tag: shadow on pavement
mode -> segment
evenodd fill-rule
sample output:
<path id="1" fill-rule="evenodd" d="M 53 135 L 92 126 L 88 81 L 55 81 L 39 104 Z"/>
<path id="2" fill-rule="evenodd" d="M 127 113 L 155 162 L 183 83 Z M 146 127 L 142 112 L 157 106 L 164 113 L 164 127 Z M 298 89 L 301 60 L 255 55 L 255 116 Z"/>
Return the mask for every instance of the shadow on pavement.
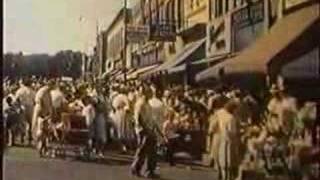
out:
<path id="1" fill-rule="evenodd" d="M 78 161 L 88 163 L 101 164 L 105 165 L 118 166 L 125 166 L 130 165 L 132 161 L 129 159 L 122 159 L 115 157 L 107 157 L 109 156 L 102 158 L 91 158 L 89 159 L 81 157 L 77 157 L 73 158 L 73 161 Z"/>

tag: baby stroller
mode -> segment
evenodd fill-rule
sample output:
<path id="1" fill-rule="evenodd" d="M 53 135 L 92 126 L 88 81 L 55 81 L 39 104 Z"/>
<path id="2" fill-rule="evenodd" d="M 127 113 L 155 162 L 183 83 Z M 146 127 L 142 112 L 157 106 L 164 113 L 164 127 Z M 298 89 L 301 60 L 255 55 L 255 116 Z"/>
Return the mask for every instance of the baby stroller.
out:
<path id="1" fill-rule="evenodd" d="M 65 158 L 69 154 L 75 153 L 73 155 L 82 157 L 89 158 L 92 150 L 89 144 L 89 131 L 86 126 L 84 118 L 82 116 L 76 115 L 69 113 L 62 113 L 61 121 L 57 123 L 53 123 L 49 118 L 44 119 L 41 126 L 41 130 L 42 132 L 38 139 L 38 148 L 40 156 L 43 157 L 50 155 L 54 158 L 57 157 Z"/>

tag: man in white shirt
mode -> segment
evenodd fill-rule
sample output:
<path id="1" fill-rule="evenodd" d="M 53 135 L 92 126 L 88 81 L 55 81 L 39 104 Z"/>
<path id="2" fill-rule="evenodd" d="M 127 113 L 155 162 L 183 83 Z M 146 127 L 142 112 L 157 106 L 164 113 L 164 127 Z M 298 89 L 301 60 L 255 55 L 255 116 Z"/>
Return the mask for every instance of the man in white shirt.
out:
<path id="1" fill-rule="evenodd" d="M 35 102 L 36 106 L 34 111 L 33 113 L 32 126 L 32 130 L 34 133 L 35 135 L 38 130 L 39 130 L 40 126 L 39 118 L 46 118 L 51 119 L 53 116 L 53 109 L 51 96 L 50 92 L 54 87 L 54 82 L 52 81 L 51 80 L 48 84 L 40 88 L 36 94 L 35 98 Z"/>
<path id="2" fill-rule="evenodd" d="M 95 133 L 94 120 L 96 117 L 96 113 L 95 108 L 94 108 L 92 99 L 88 96 L 83 99 L 84 107 L 82 111 L 82 116 L 86 117 L 85 118 L 86 124 L 89 130 L 89 145 L 91 149 L 93 145 L 93 141 Z"/>
<path id="3" fill-rule="evenodd" d="M 23 120 L 24 120 L 26 124 L 25 128 L 26 137 L 28 140 L 29 145 L 31 145 L 32 139 L 32 135 L 31 126 L 33 113 L 35 102 L 35 91 L 30 87 L 31 83 L 29 81 L 25 80 L 21 82 L 20 83 L 20 87 L 15 94 L 15 98 L 20 100 L 22 107 L 23 105 L 25 109 L 23 113 Z"/>
<path id="4" fill-rule="evenodd" d="M 144 89 L 143 92 L 137 97 L 139 97 L 135 105 L 134 114 L 135 128 L 138 139 L 138 148 L 137 148 L 134 160 L 131 166 L 131 174 L 137 176 L 141 176 L 140 172 L 146 160 L 147 160 L 146 174 L 148 178 L 153 178 L 157 176 L 154 172 L 157 164 L 156 155 L 157 135 L 162 134 L 159 128 L 153 120 L 151 112 L 151 108 L 148 102 L 147 93 Z"/>
<path id="5" fill-rule="evenodd" d="M 159 95 L 155 87 L 153 87 L 151 88 L 152 92 L 152 96 L 150 100 L 148 102 L 151 107 L 151 112 L 155 122 L 159 125 L 159 127 L 163 124 L 164 120 L 165 108 L 163 102 L 159 99 Z"/>
<path id="6" fill-rule="evenodd" d="M 55 118 L 58 118 L 55 120 L 60 120 L 61 114 L 63 110 L 63 108 L 66 104 L 67 102 L 64 94 L 61 90 L 61 88 L 59 84 L 56 88 L 50 91 L 51 99 L 52 101 L 53 111 Z"/>

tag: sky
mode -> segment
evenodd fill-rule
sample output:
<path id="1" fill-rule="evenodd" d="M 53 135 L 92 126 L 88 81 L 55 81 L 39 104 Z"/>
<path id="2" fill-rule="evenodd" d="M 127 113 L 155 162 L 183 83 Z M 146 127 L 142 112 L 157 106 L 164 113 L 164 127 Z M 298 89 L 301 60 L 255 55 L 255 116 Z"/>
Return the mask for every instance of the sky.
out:
<path id="1" fill-rule="evenodd" d="M 84 51 L 88 53 L 92 53 L 92 47 L 94 46 L 98 23 L 100 30 L 106 29 L 123 5 L 123 0 L 4 0 L 4 44 L 3 48 L 4 52 L 18 52 L 22 51 L 24 54 L 43 53 L 53 54 L 61 50 L 67 50 L 67 49 Z M 128 7 L 132 6 L 137 0 L 128 0 Z"/>

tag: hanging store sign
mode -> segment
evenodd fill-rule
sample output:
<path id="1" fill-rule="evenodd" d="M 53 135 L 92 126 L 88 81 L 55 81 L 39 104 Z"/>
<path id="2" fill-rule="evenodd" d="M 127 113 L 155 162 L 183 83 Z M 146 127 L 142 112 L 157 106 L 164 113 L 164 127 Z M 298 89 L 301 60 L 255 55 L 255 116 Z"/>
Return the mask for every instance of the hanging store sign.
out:
<path id="1" fill-rule="evenodd" d="M 167 41 L 171 42 L 176 40 L 176 29 L 174 24 L 166 23 L 162 23 L 164 24 L 155 24 L 151 25 L 150 30 L 151 32 L 150 36 L 150 40 L 157 41 Z"/>
<path id="2" fill-rule="evenodd" d="M 144 42 L 148 40 L 150 36 L 150 30 L 149 26 L 133 26 L 129 25 L 128 27 L 127 25 L 127 41 L 130 43 L 139 43 Z"/>

